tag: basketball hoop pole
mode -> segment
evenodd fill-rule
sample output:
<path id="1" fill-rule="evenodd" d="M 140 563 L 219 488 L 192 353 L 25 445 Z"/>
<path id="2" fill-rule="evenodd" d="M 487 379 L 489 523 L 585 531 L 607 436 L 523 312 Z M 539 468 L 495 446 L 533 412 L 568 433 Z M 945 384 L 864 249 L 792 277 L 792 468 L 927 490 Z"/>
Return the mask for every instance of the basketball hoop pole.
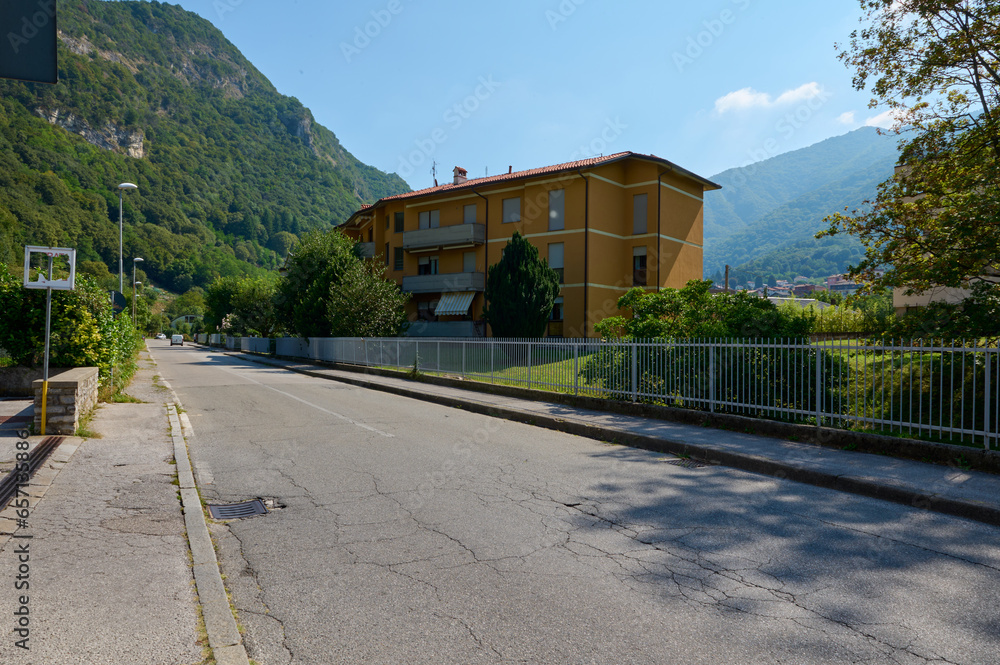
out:
<path id="1" fill-rule="evenodd" d="M 46 328 L 45 345 L 43 365 L 43 374 L 41 416 L 41 436 L 46 435 L 46 421 L 47 395 L 49 372 L 50 337 L 51 315 L 51 306 L 52 290 L 51 286 L 46 289 L 47 293 L 46 322 Z M 52 280 L 53 257 L 49 255 L 48 260 L 48 280 L 50 284 Z"/>

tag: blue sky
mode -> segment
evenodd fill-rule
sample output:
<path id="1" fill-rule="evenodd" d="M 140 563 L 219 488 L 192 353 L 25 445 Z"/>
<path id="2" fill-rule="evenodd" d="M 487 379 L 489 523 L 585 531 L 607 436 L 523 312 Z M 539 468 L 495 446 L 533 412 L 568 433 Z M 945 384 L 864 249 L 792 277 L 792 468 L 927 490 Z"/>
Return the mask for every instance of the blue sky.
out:
<path id="1" fill-rule="evenodd" d="M 450 180 L 455 165 L 467 168 L 470 177 L 531 168 L 626 150 L 659 155 L 704 176 L 797 149 L 869 124 L 885 124 L 884 109 L 868 109 L 869 94 L 852 90 L 851 72 L 837 60 L 834 42 L 846 42 L 860 15 L 859 0 L 826 0 L 810 3 L 775 0 L 708 0 L 694 3 L 663 0 L 511 0 L 488 3 L 418 0 L 286 0 L 280 4 L 263 0 L 180 0 L 179 4 L 211 21 L 286 95 L 296 96 L 360 160 L 402 176 L 415 189 L 432 185 L 431 162 L 438 162 L 438 180 Z"/>

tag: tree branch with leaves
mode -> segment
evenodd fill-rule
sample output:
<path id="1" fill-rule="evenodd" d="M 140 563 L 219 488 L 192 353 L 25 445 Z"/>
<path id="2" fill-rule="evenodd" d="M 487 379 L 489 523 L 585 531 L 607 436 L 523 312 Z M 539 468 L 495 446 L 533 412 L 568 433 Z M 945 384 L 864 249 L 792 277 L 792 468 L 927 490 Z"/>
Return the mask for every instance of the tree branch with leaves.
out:
<path id="1" fill-rule="evenodd" d="M 852 33 L 848 45 L 837 45 L 840 60 L 854 70 L 853 87 L 873 92 L 869 107 L 887 106 L 895 119 L 893 130 L 900 135 L 901 165 L 894 177 L 881 185 L 875 198 L 862 209 L 828 216 L 829 227 L 820 236 L 847 232 L 859 238 L 866 248 L 864 259 L 850 272 L 873 292 L 884 287 L 902 287 L 911 293 L 924 291 L 933 286 L 964 287 L 972 279 L 1000 283 L 1000 102 L 1000 6 L 993 0 L 860 0 L 862 28 Z"/>

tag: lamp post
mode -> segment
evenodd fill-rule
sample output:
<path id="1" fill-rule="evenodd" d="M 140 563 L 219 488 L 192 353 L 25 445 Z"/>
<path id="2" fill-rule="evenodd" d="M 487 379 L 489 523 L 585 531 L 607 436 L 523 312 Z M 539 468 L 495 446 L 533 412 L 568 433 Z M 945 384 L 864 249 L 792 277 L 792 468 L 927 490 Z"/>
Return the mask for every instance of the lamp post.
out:
<path id="1" fill-rule="evenodd" d="M 123 192 L 126 190 L 134 190 L 138 188 L 137 185 L 127 182 L 122 183 L 118 186 L 120 207 L 119 212 L 120 237 L 119 250 L 119 292 L 123 292 Z"/>
<path id="2" fill-rule="evenodd" d="M 135 302 L 136 294 L 136 285 L 142 284 L 140 282 L 136 282 L 135 278 L 136 276 L 136 263 L 145 261 L 140 257 L 134 257 L 133 260 L 133 299 L 133 327 L 135 327 L 136 317 L 136 306 Z"/>

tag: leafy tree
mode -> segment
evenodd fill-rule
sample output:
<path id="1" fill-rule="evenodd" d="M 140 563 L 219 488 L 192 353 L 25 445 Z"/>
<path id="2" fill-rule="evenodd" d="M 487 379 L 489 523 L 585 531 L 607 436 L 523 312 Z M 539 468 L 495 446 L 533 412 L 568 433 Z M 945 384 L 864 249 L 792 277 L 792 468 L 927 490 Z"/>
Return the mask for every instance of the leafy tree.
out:
<path id="1" fill-rule="evenodd" d="M 277 301 L 278 311 L 283 319 L 299 337 L 329 337 L 332 333 L 329 301 L 334 288 L 340 286 L 352 267 L 362 259 L 354 241 L 337 229 L 326 231 L 313 231 L 303 237 L 294 254 L 290 255 L 287 262 L 287 269 L 278 287 Z"/>
<path id="2" fill-rule="evenodd" d="M 170 328 L 171 319 L 164 314 L 155 314 L 151 316 L 146 328 L 146 333 L 153 335 L 163 332 L 165 335 Z"/>
<path id="3" fill-rule="evenodd" d="M 401 335 L 408 325 L 405 306 L 410 296 L 401 292 L 397 284 L 384 278 L 384 266 L 374 259 L 350 264 L 339 283 L 331 286 L 327 313 L 332 337 L 389 337 Z"/>
<path id="4" fill-rule="evenodd" d="M 666 338 L 746 338 L 769 337 L 801 337 L 811 333 L 811 317 L 809 312 L 780 309 L 768 300 L 744 291 L 716 294 L 709 294 L 710 281 L 690 280 L 683 289 L 663 289 L 658 292 L 650 292 L 634 287 L 618 300 L 618 309 L 631 311 L 631 317 L 617 316 L 607 318 L 595 325 L 595 330 L 605 338 L 628 338 L 643 339 Z"/>
<path id="5" fill-rule="evenodd" d="M 489 324 L 495 337 L 542 337 L 560 289 L 558 273 L 548 267 L 547 260 L 539 259 L 538 250 L 516 231 L 505 247 L 500 261 L 489 268 L 485 293 L 487 304 L 483 316 Z"/>
<path id="6" fill-rule="evenodd" d="M 271 237 L 268 247 L 276 252 L 282 258 L 287 257 L 288 253 L 297 245 L 299 238 L 293 234 L 286 231 L 280 231 Z"/>
<path id="7" fill-rule="evenodd" d="M 285 330 L 275 306 L 277 287 L 274 280 L 269 278 L 225 277 L 217 280 L 210 287 L 205 297 L 206 308 L 205 325 L 210 329 L 232 335 L 244 336 L 271 337 Z M 192 331 L 192 326 L 188 324 L 178 324 L 187 326 L 182 332 L 189 335 Z"/>
<path id="8" fill-rule="evenodd" d="M 826 290 L 812 292 L 811 296 L 813 299 L 828 303 L 835 306 L 841 305 L 845 299 L 842 292 Z"/>
<path id="9" fill-rule="evenodd" d="M 872 204 L 860 211 L 828 217 L 828 236 L 843 230 L 858 237 L 865 246 L 865 256 L 851 271 L 852 276 L 865 282 L 869 288 L 902 287 L 912 293 L 923 291 L 934 285 L 962 287 L 974 276 L 1000 283 L 1000 190 L 996 186 L 1000 173 L 1000 5 L 992 0 L 861 0 L 863 26 L 840 51 L 839 58 L 855 71 L 854 88 L 862 90 L 870 86 L 873 96 L 871 105 L 886 104 L 896 117 L 895 131 L 901 134 L 902 164 L 894 179 L 882 183 Z"/>
<path id="10" fill-rule="evenodd" d="M 186 315 L 196 315 L 201 316 L 205 314 L 205 291 L 199 287 L 193 287 L 193 288 L 169 302 L 164 309 L 164 313 L 172 320 L 178 317 Z"/>

